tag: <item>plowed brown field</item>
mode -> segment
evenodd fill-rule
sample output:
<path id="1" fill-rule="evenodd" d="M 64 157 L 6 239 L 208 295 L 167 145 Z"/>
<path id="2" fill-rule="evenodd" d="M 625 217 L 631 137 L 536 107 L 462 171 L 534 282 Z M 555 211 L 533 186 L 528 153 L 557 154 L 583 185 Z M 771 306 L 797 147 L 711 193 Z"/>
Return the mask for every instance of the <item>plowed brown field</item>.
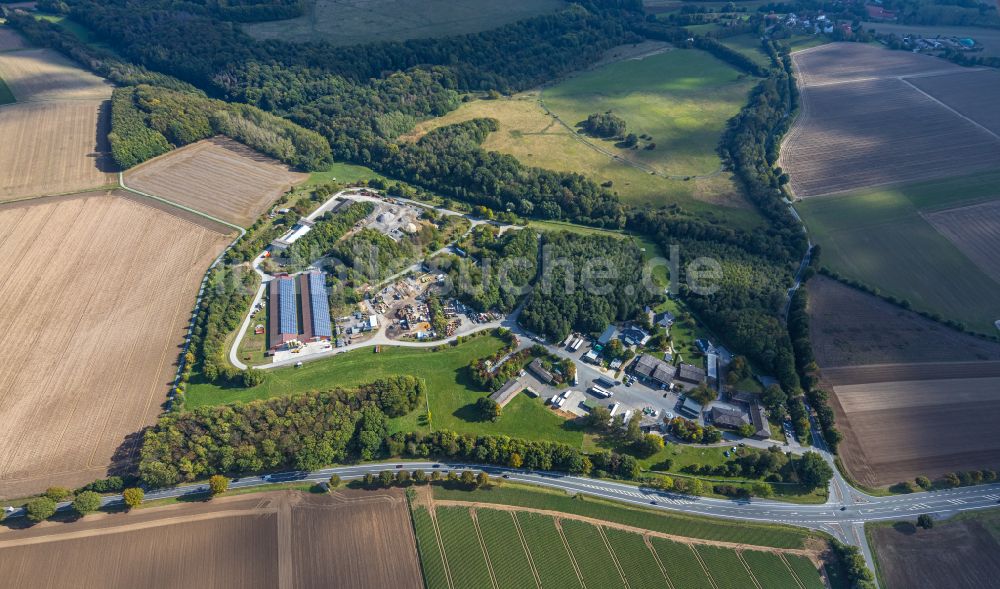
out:
<path id="1" fill-rule="evenodd" d="M 105 475 L 116 451 L 126 437 L 155 420 L 173 378 L 176 360 L 203 273 L 232 236 L 113 193 L 91 193 L 72 197 L 55 197 L 0 206 L 0 253 L 6 261 L 0 296 L 5 310 L 0 345 L 5 354 L 0 371 L 0 497 L 22 496 L 54 484 L 74 486 Z"/>
<path id="2" fill-rule="evenodd" d="M 1000 417 L 1000 377 L 887 382 L 835 387 L 836 411 L 845 436 L 840 453 L 848 469 L 855 478 L 866 485 L 878 486 L 891 484 L 921 475 L 936 477 L 952 471 L 1000 467 L 1000 437 L 995 436 L 996 424 Z"/>
<path id="3" fill-rule="evenodd" d="M 944 587 L 973 589 L 995 587 L 1000 576 L 1000 542 L 994 530 L 1000 529 L 1000 516 L 995 509 L 956 521 L 939 522 L 932 530 L 918 530 L 910 523 L 899 523 L 890 527 L 878 526 L 871 531 L 873 542 L 872 548 L 878 558 L 880 573 L 887 589 L 908 589 L 916 587 Z"/>
<path id="4" fill-rule="evenodd" d="M 244 227 L 249 226 L 273 202 L 294 184 L 304 180 L 309 176 L 294 171 L 277 161 L 228 138 L 218 137 L 197 142 L 163 155 L 128 171 L 125 175 L 126 184 L 131 188 L 161 197 Z"/>
<path id="5" fill-rule="evenodd" d="M 1000 361 L 1000 345 L 961 333 L 824 276 L 816 276 L 808 282 L 810 326 L 810 335 L 814 352 L 826 378 L 836 369 L 842 374 L 852 372 L 838 368 L 852 366 L 938 362 L 967 362 Z M 905 375 L 891 380 L 906 380 Z M 855 380 L 851 382 L 873 382 L 870 380 Z"/>
<path id="6" fill-rule="evenodd" d="M 359 493 L 344 490 L 333 496 L 284 491 L 214 499 L 209 502 L 139 510 L 126 515 L 94 515 L 73 524 L 41 524 L 30 529 L 0 531 L 0 567 L 3 571 L 5 588 L 60 589 L 91 587 L 130 589 L 149 587 L 188 587 L 286 589 L 349 587 L 353 589 L 421 589 L 423 584 L 408 510 L 401 492 Z M 52 566 L 57 553 L 60 565 Z"/>
<path id="7" fill-rule="evenodd" d="M 834 43 L 796 53 L 793 57 L 802 88 L 802 111 L 783 143 L 780 160 L 783 169 L 790 174 L 792 192 L 801 197 L 829 194 L 861 188 L 924 179 L 955 176 L 1000 166 L 1000 136 L 990 128 L 994 121 L 994 111 L 978 102 L 997 100 L 992 93 L 992 73 L 985 71 L 970 71 L 940 59 L 854 43 Z M 919 87 L 926 84 L 949 87 L 949 92 L 937 97 Z M 949 96 L 973 95 L 956 108 L 948 104 Z"/>
<path id="8" fill-rule="evenodd" d="M 1000 200 L 992 202 L 927 214 L 925 218 L 943 235 L 948 239 L 985 273 L 1000 282 Z"/>
<path id="9" fill-rule="evenodd" d="M 1000 109 L 995 108 L 1000 98 L 1000 72 L 993 70 L 986 71 L 967 71 L 946 76 L 937 76 L 909 79 L 910 83 L 939 100 L 947 104 L 961 114 L 975 120 L 995 133 L 1000 134 Z"/>

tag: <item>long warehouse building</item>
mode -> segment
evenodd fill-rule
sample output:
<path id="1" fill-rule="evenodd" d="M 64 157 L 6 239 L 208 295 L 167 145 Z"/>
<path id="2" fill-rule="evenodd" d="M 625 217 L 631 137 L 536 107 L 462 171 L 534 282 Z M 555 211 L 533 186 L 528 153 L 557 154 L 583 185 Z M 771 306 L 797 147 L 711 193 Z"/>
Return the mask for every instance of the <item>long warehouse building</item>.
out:
<path id="1" fill-rule="evenodd" d="M 277 277 L 269 283 L 268 317 L 269 321 L 269 349 L 275 350 L 290 342 L 299 340 L 297 301 L 295 280 L 289 277 Z"/>
<path id="2" fill-rule="evenodd" d="M 329 309 L 329 301 L 328 292 L 325 285 L 325 273 L 316 271 L 302 274 L 298 277 L 302 303 L 302 342 L 329 341 L 332 337 L 332 327 Z"/>

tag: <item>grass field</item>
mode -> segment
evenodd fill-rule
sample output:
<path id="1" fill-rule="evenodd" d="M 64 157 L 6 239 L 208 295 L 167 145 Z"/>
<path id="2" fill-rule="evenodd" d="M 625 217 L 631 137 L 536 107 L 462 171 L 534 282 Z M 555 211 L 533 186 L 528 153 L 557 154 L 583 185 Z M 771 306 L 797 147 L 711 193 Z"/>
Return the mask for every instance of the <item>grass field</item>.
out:
<path id="1" fill-rule="evenodd" d="M 674 50 L 637 59 L 620 60 L 582 73 L 544 89 L 497 100 L 478 100 L 464 103 L 454 112 L 418 125 L 409 138 L 416 138 L 434 128 L 480 117 L 491 117 L 499 121 L 499 130 L 488 137 L 483 148 L 513 155 L 525 164 L 553 170 L 583 173 L 598 183 L 612 182 L 610 189 L 628 203 L 659 205 L 678 202 L 693 212 L 725 219 L 743 227 L 757 227 L 761 220 L 743 199 L 728 173 L 718 172 L 721 164 L 715 150 L 726 121 L 742 107 L 752 82 L 724 63 L 703 52 Z M 656 150 L 617 148 L 615 142 L 577 134 L 573 127 L 590 114 L 610 109 L 626 120 L 630 132 L 651 135 Z"/>
<path id="2" fill-rule="evenodd" d="M 810 588 L 824 586 L 818 568 L 804 553 L 787 554 L 798 559 L 794 569 L 783 560 L 785 553 L 777 550 L 754 550 L 731 544 L 688 544 L 671 540 L 641 526 L 627 526 L 598 518 L 580 517 L 554 511 L 534 512 L 487 504 L 437 504 L 432 508 L 421 503 L 412 506 L 420 553 L 425 560 L 425 576 L 429 589 L 472 587 L 490 587 L 492 579 L 497 587 L 585 587 L 647 589 L 666 586 L 727 589 L 800 587 L 796 577 L 802 576 L 803 585 Z"/>
<path id="3" fill-rule="evenodd" d="M 884 292 L 910 301 L 914 308 L 929 311 L 964 322 L 969 328 L 986 333 L 995 333 L 992 322 L 1000 318 L 1000 300 L 995 295 L 1000 285 L 988 276 L 924 218 L 923 214 L 994 200 L 1000 197 L 1000 172 L 988 172 L 950 179 L 916 183 L 902 186 L 871 189 L 843 195 L 803 200 L 798 207 L 814 240 L 822 246 L 822 264 L 843 275 L 879 288 Z"/>
<path id="4" fill-rule="evenodd" d="M 492 503 L 564 512 L 669 534 L 694 538 L 780 548 L 801 548 L 807 539 L 815 536 L 806 530 L 783 526 L 731 521 L 656 511 L 581 495 L 572 497 L 560 491 L 543 489 L 512 484 L 473 491 L 455 490 L 435 486 L 433 490 L 435 499 Z"/>
<path id="5" fill-rule="evenodd" d="M 478 422 L 474 402 L 489 393 L 472 389 L 465 367 L 474 359 L 490 355 L 500 348 L 503 343 L 491 336 L 482 336 L 456 346 L 447 346 L 436 352 L 423 348 L 382 347 L 382 351 L 376 358 L 371 347 L 340 354 L 332 358 L 307 363 L 301 368 L 288 367 L 268 371 L 266 383 L 250 389 L 226 389 L 193 377 L 186 399 L 187 408 L 239 401 L 247 401 L 341 386 L 351 387 L 390 375 L 408 374 L 423 378 L 427 382 L 432 427 L 436 430 L 451 430 L 462 433 L 509 435 L 526 439 L 556 441 L 581 447 L 583 440 L 583 433 L 545 407 L 540 400 L 520 394 L 504 408 L 503 417 L 497 422 Z M 420 409 L 411 414 L 391 421 L 395 431 L 427 430 L 426 410 Z"/>
<path id="6" fill-rule="evenodd" d="M 509 0 L 500 4 L 489 0 L 317 0 L 307 3 L 307 13 L 299 18 L 242 25 L 245 31 L 257 38 L 299 41 L 313 41 L 324 40 L 339 45 L 347 45 L 457 35 L 488 30 L 516 21 L 555 11 L 566 4 L 561 0 Z"/>
<path id="7" fill-rule="evenodd" d="M 765 67 L 770 66 L 770 59 L 762 50 L 760 37 L 753 34 L 745 34 L 719 39 L 719 42 L 726 46 L 739 52 L 748 57 L 756 63 Z"/>

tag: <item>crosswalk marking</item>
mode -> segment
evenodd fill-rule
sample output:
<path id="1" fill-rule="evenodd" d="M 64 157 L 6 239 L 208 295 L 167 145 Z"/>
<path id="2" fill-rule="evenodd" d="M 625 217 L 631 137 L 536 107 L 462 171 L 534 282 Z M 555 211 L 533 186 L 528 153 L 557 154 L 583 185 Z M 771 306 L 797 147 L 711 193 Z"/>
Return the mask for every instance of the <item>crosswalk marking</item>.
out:
<path id="1" fill-rule="evenodd" d="M 985 499 L 993 501 L 994 500 L 1000 500 L 1000 496 L 994 495 L 985 495 L 984 497 Z"/>
<path id="2" fill-rule="evenodd" d="M 964 500 L 958 499 L 948 499 L 947 502 L 951 504 L 964 504 L 965 502 Z"/>

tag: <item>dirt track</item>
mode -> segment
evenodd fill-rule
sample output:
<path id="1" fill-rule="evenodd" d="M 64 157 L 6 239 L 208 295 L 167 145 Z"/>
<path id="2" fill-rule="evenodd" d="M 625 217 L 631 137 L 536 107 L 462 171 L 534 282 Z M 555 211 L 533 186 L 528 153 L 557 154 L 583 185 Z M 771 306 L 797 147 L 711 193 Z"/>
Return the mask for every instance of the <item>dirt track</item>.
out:
<path id="1" fill-rule="evenodd" d="M 0 339 L 6 357 L 0 368 L 0 460 L 0 497 L 16 497 L 41 490 L 50 485 L 75 486 L 105 475 L 116 451 L 128 435 L 155 421 L 176 370 L 176 361 L 198 287 L 207 267 L 232 237 L 112 193 L 91 193 L 74 197 L 56 197 L 0 206 L 0 252 L 9 263 L 0 296 L 9 312 Z"/>
<path id="2" fill-rule="evenodd" d="M 131 589 L 142 587 L 187 587 L 293 589 L 328 587 L 421 589 L 423 584 L 408 510 L 401 491 L 363 492 L 343 490 L 331 496 L 291 491 L 260 493 L 140 510 L 127 514 L 97 514 L 75 523 L 47 522 L 26 530 L 0 530 L 0 570 L 4 571 L 4 586 L 49 589 L 96 587 Z M 59 553 L 60 566 L 52 566 L 54 554 Z"/>
<path id="3" fill-rule="evenodd" d="M 279 162 L 225 137 L 218 137 L 198 142 L 160 156 L 128 171 L 125 175 L 126 185 L 134 189 L 161 197 L 246 228 L 273 202 L 293 185 L 306 179 L 308 175 L 295 172 Z"/>

